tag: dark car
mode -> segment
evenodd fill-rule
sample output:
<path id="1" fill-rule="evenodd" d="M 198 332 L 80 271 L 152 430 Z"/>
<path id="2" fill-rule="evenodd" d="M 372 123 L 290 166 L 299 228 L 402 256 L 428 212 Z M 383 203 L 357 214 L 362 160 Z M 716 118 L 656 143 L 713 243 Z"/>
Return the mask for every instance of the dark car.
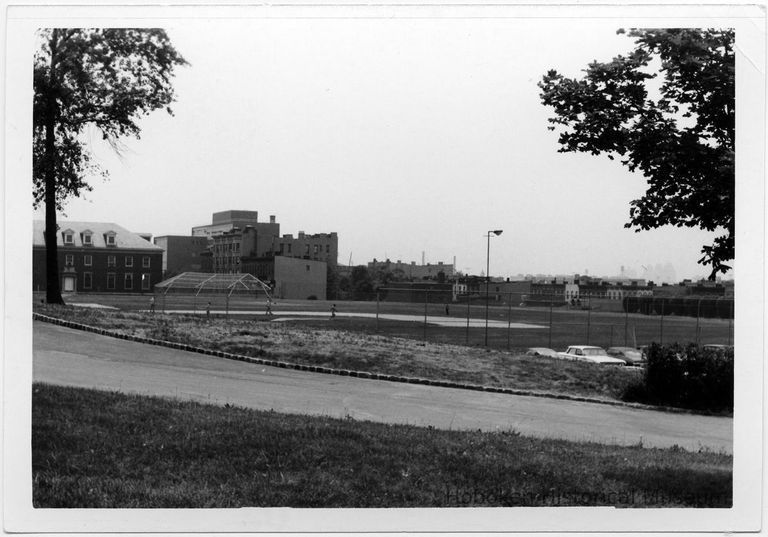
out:
<path id="1" fill-rule="evenodd" d="M 536 356 L 557 357 L 557 353 L 554 349 L 539 347 L 527 348 L 526 354 L 532 356 Z"/>
<path id="2" fill-rule="evenodd" d="M 646 358 L 645 353 L 641 350 L 628 347 L 612 347 L 607 350 L 607 354 L 616 358 L 624 360 L 629 365 L 640 365 L 646 362 Z"/>

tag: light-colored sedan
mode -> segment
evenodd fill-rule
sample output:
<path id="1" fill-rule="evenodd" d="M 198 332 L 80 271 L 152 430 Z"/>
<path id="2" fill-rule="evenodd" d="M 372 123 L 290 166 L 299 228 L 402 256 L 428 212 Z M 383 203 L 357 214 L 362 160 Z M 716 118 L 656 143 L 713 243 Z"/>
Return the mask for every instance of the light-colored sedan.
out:
<path id="1" fill-rule="evenodd" d="M 602 365 L 609 365 L 622 366 L 626 365 L 626 361 L 609 356 L 603 348 L 595 346 L 579 345 L 568 347 L 567 351 L 558 353 L 558 357 L 564 359 L 594 363 Z"/>

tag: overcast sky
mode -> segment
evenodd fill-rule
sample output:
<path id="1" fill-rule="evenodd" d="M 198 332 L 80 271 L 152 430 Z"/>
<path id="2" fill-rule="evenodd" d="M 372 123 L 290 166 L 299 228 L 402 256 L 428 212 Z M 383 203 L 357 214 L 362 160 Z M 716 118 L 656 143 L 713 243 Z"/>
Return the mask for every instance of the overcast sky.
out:
<path id="1" fill-rule="evenodd" d="M 449 19 L 251 19 L 190 21 L 167 26 L 169 37 L 191 65 L 177 70 L 175 116 L 157 112 L 141 121 L 142 138 L 125 140 L 126 150 L 120 158 L 92 132 L 93 148 L 98 160 L 111 174 L 110 181 L 93 180 L 94 191 L 66 204 L 64 220 L 112 221 L 131 230 L 159 235 L 189 234 L 192 226 L 209 223 L 213 212 L 234 209 L 257 210 L 262 222 L 275 215 L 283 233 L 338 232 L 340 264 L 363 264 L 375 258 L 407 261 L 454 262 L 458 270 L 485 273 L 487 230 L 502 229 L 503 235 L 491 239 L 491 275 L 512 276 L 522 273 L 618 275 L 623 265 L 629 274 L 643 275 L 643 267 L 671 264 L 677 279 L 705 276 L 709 271 L 696 263 L 701 246 L 714 235 L 694 230 L 673 228 L 637 233 L 623 227 L 628 218 L 630 201 L 643 195 L 646 180 L 604 157 L 558 152 L 557 135 L 546 128 L 551 111 L 540 104 L 538 82 L 551 67 L 573 77 L 592 60 L 604 61 L 633 49 L 632 39 L 615 33 L 620 25 L 611 20 Z"/>

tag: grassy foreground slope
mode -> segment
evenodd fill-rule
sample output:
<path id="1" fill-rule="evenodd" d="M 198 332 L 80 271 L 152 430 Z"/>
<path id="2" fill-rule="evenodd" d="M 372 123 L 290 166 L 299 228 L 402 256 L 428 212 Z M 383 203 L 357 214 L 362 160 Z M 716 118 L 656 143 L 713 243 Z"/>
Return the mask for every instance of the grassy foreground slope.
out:
<path id="1" fill-rule="evenodd" d="M 46 305 L 36 305 L 34 310 L 43 314 L 133 335 L 189 344 L 214 350 L 317 366 L 449 381 L 543 392 L 619 400 L 629 384 L 636 382 L 641 372 L 627 368 L 604 367 L 593 364 L 527 356 L 523 354 L 441 343 L 425 343 L 411 339 L 334 329 L 321 329 L 282 323 L 215 317 L 209 320 L 200 315 L 171 315 Z"/>
<path id="2" fill-rule="evenodd" d="M 732 502 L 732 456 L 709 452 L 693 453 L 678 449 L 651 449 L 525 438 L 513 432 L 444 431 L 428 428 L 291 415 L 97 391 L 34 384 L 32 429 L 33 497 L 35 507 L 195 507 L 287 506 L 300 507 L 387 507 L 613 505 L 621 507 L 729 507 Z"/>

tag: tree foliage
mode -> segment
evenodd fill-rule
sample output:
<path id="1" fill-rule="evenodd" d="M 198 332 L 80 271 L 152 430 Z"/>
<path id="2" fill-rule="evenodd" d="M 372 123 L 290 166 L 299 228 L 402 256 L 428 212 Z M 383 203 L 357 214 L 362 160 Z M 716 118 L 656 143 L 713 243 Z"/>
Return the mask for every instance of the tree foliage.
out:
<path id="1" fill-rule="evenodd" d="M 52 121 L 55 125 L 55 154 L 51 156 L 56 174 L 56 201 L 59 209 L 68 196 L 77 196 L 93 187 L 87 182 L 90 175 L 106 176 L 107 172 L 94 163 L 81 135 L 88 126 L 94 126 L 114 148 L 119 149 L 119 138 L 127 136 L 140 137 L 139 118 L 163 107 L 170 113 L 174 95 L 171 81 L 175 66 L 187 64 L 170 42 L 162 29 L 44 29 L 39 31 L 40 45 L 34 59 L 34 106 L 33 110 L 34 132 L 34 199 L 37 206 L 43 201 L 45 189 L 45 170 L 49 162 L 45 150 L 45 126 Z"/>
<path id="2" fill-rule="evenodd" d="M 595 61 L 589 64 L 582 78 L 568 78 L 551 69 L 539 84 L 543 104 L 555 110 L 548 129 L 559 131 L 559 152 L 586 152 L 594 155 L 605 154 L 611 159 L 618 158 L 629 170 L 641 172 L 648 181 L 644 196 L 631 202 L 629 222 L 625 226 L 640 231 L 669 225 L 701 228 L 718 234 L 711 245 L 704 245 L 699 263 L 711 266 L 711 278 L 731 268 L 725 263 L 734 258 L 735 190 L 734 162 L 735 92 L 734 31 L 707 29 L 633 29 L 628 36 L 635 38 L 635 49 L 626 56 L 618 56 L 606 64 Z M 659 73 L 663 78 L 657 90 L 652 86 Z"/>
<path id="3" fill-rule="evenodd" d="M 119 151 L 121 137 L 140 137 L 139 119 L 155 110 L 164 108 L 171 114 L 170 104 L 174 101 L 174 92 L 171 82 L 176 67 L 187 63 L 171 44 L 165 32 L 160 29 L 85 29 L 53 28 L 39 30 L 39 48 L 34 58 L 33 155 L 33 191 L 35 208 L 44 202 L 46 208 L 47 290 L 48 302 L 61 302 L 56 257 L 56 212 L 67 198 L 92 189 L 88 179 L 108 174 L 93 161 L 84 136 L 87 127 L 94 127 L 111 146 Z"/>

